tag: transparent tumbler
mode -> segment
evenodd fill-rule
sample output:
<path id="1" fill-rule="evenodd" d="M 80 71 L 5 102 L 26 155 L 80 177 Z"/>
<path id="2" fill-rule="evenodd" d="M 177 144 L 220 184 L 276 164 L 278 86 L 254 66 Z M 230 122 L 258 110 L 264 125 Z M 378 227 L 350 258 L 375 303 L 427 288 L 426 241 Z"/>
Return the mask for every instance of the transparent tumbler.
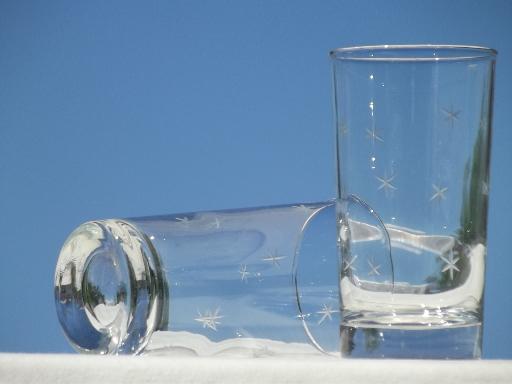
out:
<path id="1" fill-rule="evenodd" d="M 460 358 L 479 357 L 481 353 L 483 292 L 484 284 L 493 84 L 496 51 L 478 46 L 380 46 L 341 48 L 331 52 L 334 78 L 338 165 L 338 221 L 342 262 L 340 273 L 342 355 L 357 357 Z M 391 260 L 386 267 L 380 260 Z"/>
<path id="2" fill-rule="evenodd" d="M 221 356 L 321 356 L 325 354 L 339 355 L 339 313 L 338 254 L 336 228 L 336 205 L 333 201 L 315 204 L 304 204 L 126 219 L 97 220 L 85 223 L 72 232 L 62 247 L 55 272 L 55 299 L 59 321 L 70 343 L 80 352 L 107 354 L 147 354 Z"/>

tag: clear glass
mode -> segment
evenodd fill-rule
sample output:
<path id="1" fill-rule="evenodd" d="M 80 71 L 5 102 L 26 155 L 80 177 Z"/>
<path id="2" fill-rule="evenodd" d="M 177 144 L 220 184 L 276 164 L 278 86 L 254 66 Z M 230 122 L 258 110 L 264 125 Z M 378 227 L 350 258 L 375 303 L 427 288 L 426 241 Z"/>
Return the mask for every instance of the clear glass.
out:
<path id="1" fill-rule="evenodd" d="M 375 46 L 338 49 L 331 52 L 337 134 L 338 192 L 338 221 L 342 259 L 340 282 L 342 301 L 342 355 L 355 357 L 462 358 L 480 357 L 485 259 L 494 68 L 496 52 L 489 48 L 454 46 Z M 387 258 L 391 259 L 389 273 L 381 262 Z"/>
<path id="2" fill-rule="evenodd" d="M 143 218 L 101 220 L 84 223 L 68 237 L 61 250 L 55 273 L 55 299 L 59 320 L 70 343 L 80 352 L 108 354 L 148 354 L 216 356 L 248 356 L 253 357 L 340 354 L 339 317 L 338 253 L 335 202 L 326 202 L 212 212 L 203 212 Z"/>

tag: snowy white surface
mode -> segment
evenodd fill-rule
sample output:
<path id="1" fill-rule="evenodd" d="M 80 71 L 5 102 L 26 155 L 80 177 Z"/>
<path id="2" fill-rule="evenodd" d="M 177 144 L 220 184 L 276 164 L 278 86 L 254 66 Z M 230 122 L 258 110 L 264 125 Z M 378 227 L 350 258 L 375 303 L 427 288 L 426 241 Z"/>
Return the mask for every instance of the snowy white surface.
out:
<path id="1" fill-rule="evenodd" d="M 150 342 L 144 349 L 144 355 L 157 355 L 185 357 L 195 356 L 206 357 L 233 358 L 247 357 L 260 358 L 293 358 L 298 356 L 301 358 L 325 358 L 324 354 L 310 344 L 302 343 L 287 343 L 274 340 L 257 338 L 236 338 L 226 339 L 219 342 L 213 342 L 203 335 L 183 331 L 179 332 L 161 331 L 153 332 Z"/>
<path id="2" fill-rule="evenodd" d="M 355 383 L 359 384 L 372 383 L 398 383 L 435 384 L 510 383 L 512 379 L 512 361 L 452 361 L 368 360 L 327 358 L 315 359 L 298 358 L 290 359 L 256 358 L 246 359 L 202 358 L 178 358 L 153 356 L 149 357 L 125 357 L 103 356 L 23 354 L 0 354 L 0 383 L 120 383 L 126 384 L 135 383 L 259 383 Z"/>

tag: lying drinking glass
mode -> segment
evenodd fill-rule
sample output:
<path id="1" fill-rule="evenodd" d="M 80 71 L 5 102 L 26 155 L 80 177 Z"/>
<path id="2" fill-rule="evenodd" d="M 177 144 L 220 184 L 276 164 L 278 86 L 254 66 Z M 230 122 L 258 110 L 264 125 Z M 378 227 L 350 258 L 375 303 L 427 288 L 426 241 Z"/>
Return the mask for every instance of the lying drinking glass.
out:
<path id="1" fill-rule="evenodd" d="M 125 219 L 94 220 L 81 225 L 65 241 L 59 256 L 55 276 L 55 300 L 59 319 L 65 334 L 74 348 L 80 352 L 107 354 L 168 354 L 211 356 L 274 356 L 340 354 L 339 279 L 336 215 L 336 202 L 315 203 Z"/>

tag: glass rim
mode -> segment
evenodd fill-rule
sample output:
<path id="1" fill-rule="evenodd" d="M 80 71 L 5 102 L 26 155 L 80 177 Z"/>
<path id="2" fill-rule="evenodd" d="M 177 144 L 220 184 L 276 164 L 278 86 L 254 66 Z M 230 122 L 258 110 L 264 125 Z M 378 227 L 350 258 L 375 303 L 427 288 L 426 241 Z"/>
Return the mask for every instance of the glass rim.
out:
<path id="1" fill-rule="evenodd" d="M 454 61 L 486 59 L 494 59 L 498 52 L 494 49 L 482 46 L 464 45 L 449 45 L 425 44 L 399 45 L 375 45 L 344 47 L 333 49 L 329 53 L 332 60 L 351 61 L 407 62 L 415 62 L 422 61 L 433 62 Z"/>

